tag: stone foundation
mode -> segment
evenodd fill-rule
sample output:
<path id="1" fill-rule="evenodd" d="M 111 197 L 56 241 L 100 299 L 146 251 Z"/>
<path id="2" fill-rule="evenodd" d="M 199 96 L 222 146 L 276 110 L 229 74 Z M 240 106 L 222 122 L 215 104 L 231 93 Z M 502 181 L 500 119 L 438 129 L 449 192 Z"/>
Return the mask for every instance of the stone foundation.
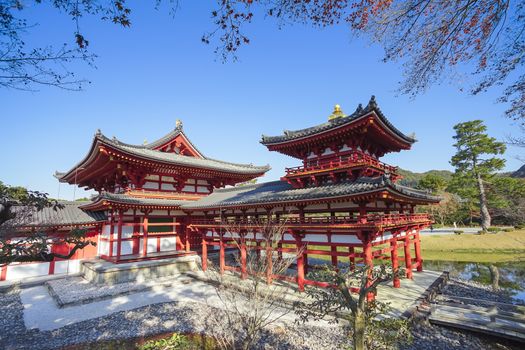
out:
<path id="1" fill-rule="evenodd" d="M 99 259 L 95 260 L 86 261 L 82 263 L 81 270 L 85 279 L 95 284 L 105 284 L 109 285 L 132 281 L 145 282 L 162 277 L 175 276 L 188 271 L 197 271 L 200 263 L 200 257 L 197 255 L 191 255 L 173 258 L 116 264 Z"/>

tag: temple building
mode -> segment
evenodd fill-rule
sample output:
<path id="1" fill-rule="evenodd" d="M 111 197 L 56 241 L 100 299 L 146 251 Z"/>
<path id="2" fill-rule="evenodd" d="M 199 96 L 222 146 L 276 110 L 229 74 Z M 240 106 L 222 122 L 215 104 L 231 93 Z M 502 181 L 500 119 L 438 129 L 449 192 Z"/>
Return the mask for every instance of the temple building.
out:
<path id="1" fill-rule="evenodd" d="M 308 278 L 308 257 L 312 255 L 326 255 L 332 264 L 372 264 L 375 259 L 389 260 L 394 268 L 405 267 L 408 279 L 423 269 L 419 233 L 432 222 L 428 215 L 415 212 L 415 206 L 436 203 L 440 199 L 425 192 L 400 185 L 398 169 L 379 160 L 384 154 L 410 149 L 415 140 L 395 128 L 386 118 L 373 97 L 365 107 L 360 106 L 351 114 L 347 116 L 337 104 L 327 121 L 319 125 L 274 136 L 263 136 L 261 142 L 267 149 L 298 159 L 298 166 L 286 169 L 279 181 L 245 184 L 267 173 L 270 167 L 226 162 L 208 158 L 195 147 L 184 133 L 182 123 L 178 121 L 174 130 L 158 140 L 148 144 L 134 145 L 108 138 L 98 130 L 86 157 L 67 172 L 55 174 L 59 181 L 98 191 L 98 196 L 87 203 L 68 203 L 62 210 L 35 224 L 38 229 L 57 234 L 73 227 L 86 227 L 91 238 L 97 241 L 97 247 L 76 255 L 74 261 L 98 257 L 116 264 L 199 254 L 202 260 L 202 268 L 206 270 L 209 251 L 218 251 L 220 270 L 238 270 L 243 278 L 247 278 L 244 259 L 239 266 L 227 266 L 225 250 L 239 249 L 242 257 L 247 246 L 231 244 L 240 237 L 251 247 L 264 250 L 264 239 L 259 232 L 264 222 L 286 227 L 277 249 L 279 253 L 298 251 L 296 276 L 272 276 L 268 279 L 281 278 L 296 282 L 300 291 L 307 285 L 323 285 Z M 57 261 L 49 263 L 13 264 L 1 270 L 0 280 L 77 271 L 78 267 L 65 271 L 62 265 L 74 262 Z M 239 233 L 225 232 L 224 223 L 237 226 Z M 397 278 L 393 286 L 400 286 Z M 52 247 L 58 250 L 68 247 Z"/>

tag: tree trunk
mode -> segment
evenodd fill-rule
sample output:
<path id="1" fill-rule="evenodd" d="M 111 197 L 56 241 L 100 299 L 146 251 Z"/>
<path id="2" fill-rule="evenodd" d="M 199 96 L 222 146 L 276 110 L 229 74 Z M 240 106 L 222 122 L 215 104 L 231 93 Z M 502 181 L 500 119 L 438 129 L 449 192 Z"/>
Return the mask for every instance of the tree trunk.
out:
<path id="1" fill-rule="evenodd" d="M 480 207 L 480 213 L 482 230 L 485 231 L 490 227 L 491 223 L 491 219 L 490 214 L 488 210 L 487 201 L 484 187 L 482 179 L 480 174 L 479 173 L 476 175 L 477 179 L 478 187 L 479 191 Z"/>
<path id="2" fill-rule="evenodd" d="M 353 344 L 353 350 L 365 350 L 365 331 L 366 327 L 365 314 L 363 311 L 358 309 L 354 315 Z"/>
<path id="3" fill-rule="evenodd" d="M 491 264 L 490 266 L 489 264 L 489 269 L 491 277 L 492 289 L 495 291 L 499 290 L 499 270 L 497 267 L 497 266 Z"/>

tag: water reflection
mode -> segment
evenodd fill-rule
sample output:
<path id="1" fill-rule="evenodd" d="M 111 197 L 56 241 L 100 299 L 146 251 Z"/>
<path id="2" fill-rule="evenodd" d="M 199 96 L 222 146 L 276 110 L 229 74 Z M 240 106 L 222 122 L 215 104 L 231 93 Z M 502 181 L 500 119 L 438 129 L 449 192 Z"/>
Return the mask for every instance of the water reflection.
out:
<path id="1" fill-rule="evenodd" d="M 444 271 L 449 271 L 451 277 L 457 277 L 462 279 L 475 281 L 484 284 L 491 285 L 492 281 L 489 268 L 489 264 L 470 262 L 432 261 L 424 260 L 424 268 L 429 270 Z M 503 263 L 493 264 L 498 268 L 499 274 L 499 286 L 504 289 L 510 292 L 515 299 L 525 302 L 525 262 L 517 262 L 515 263 Z"/>

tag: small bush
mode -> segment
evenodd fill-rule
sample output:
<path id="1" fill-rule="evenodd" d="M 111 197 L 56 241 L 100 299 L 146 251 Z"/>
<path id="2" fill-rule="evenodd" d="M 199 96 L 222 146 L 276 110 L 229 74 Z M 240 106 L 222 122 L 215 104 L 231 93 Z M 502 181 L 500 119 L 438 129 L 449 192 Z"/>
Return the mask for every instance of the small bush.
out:
<path id="1" fill-rule="evenodd" d="M 453 232 L 457 235 L 460 235 L 465 232 L 462 230 L 454 230 Z"/>
<path id="2" fill-rule="evenodd" d="M 488 232 L 493 233 L 497 233 L 501 231 L 501 229 L 497 227 L 489 227 L 487 230 Z"/>
<path id="3" fill-rule="evenodd" d="M 506 228 L 502 230 L 505 232 L 513 232 L 514 230 L 514 228 Z"/>
<path id="4" fill-rule="evenodd" d="M 519 224 L 515 226 L 515 230 L 516 229 L 520 230 L 525 229 L 525 224 L 521 223 L 523 224 Z"/>
<path id="5" fill-rule="evenodd" d="M 150 340 L 139 346 L 139 350 L 162 350 L 183 349 L 189 349 L 190 343 L 187 337 L 183 335 L 175 333 L 171 337 L 162 339 L 154 340 Z"/>
<path id="6" fill-rule="evenodd" d="M 488 231 L 484 230 L 479 230 L 477 233 L 477 234 L 482 235 L 488 233 Z"/>

